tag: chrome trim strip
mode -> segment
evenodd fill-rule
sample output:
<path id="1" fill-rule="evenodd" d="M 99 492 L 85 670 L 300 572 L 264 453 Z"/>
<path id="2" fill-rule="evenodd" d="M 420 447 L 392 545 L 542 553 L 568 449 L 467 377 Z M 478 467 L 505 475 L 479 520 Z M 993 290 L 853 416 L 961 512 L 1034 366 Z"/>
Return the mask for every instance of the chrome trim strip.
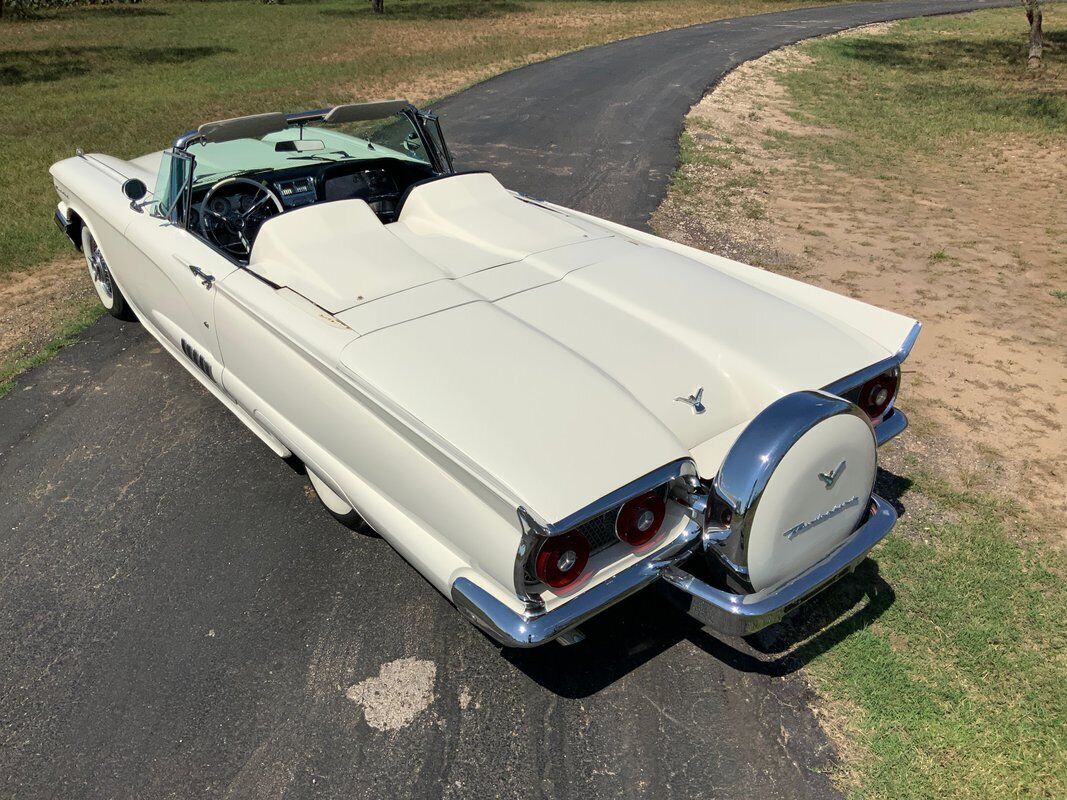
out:
<path id="1" fill-rule="evenodd" d="M 824 392 L 800 391 L 783 396 L 759 413 L 748 425 L 729 450 L 713 482 L 714 492 L 734 511 L 728 535 L 708 539 L 708 550 L 738 574 L 747 575 L 747 547 L 754 514 L 769 480 L 781 461 L 793 446 L 814 427 L 827 419 L 847 413 L 863 421 L 874 434 L 868 417 L 851 402 Z"/>
<path id="2" fill-rule="evenodd" d="M 537 646 L 549 642 L 658 579 L 663 569 L 689 556 L 699 546 L 701 530 L 697 523 L 689 521 L 681 534 L 653 554 L 550 611 L 517 613 L 469 578 L 458 578 L 451 588 L 451 598 L 455 606 L 473 623 L 505 646 L 524 648 Z"/>
<path id="3" fill-rule="evenodd" d="M 699 600 L 701 605 L 691 611 L 696 618 L 720 634 L 738 636 L 748 635 L 779 621 L 789 612 L 856 567 L 879 542 L 889 534 L 898 517 L 890 503 L 872 494 L 867 520 L 836 550 L 800 575 L 777 587 L 746 595 L 734 594 L 714 588 L 676 566 L 667 567 L 662 574 L 663 581 Z"/>
<path id="4" fill-rule="evenodd" d="M 823 387 L 823 391 L 840 396 L 873 378 L 896 366 L 900 366 L 909 356 L 921 331 L 922 323 L 917 321 L 908 333 L 897 352 L 893 355 L 876 363 L 835 381 Z"/>
<path id="5" fill-rule="evenodd" d="M 562 519 L 554 523 L 547 523 L 524 507 L 517 510 L 524 525 L 528 523 L 536 527 L 539 534 L 548 537 L 559 535 L 651 489 L 681 477 L 697 474 L 695 463 L 692 458 L 682 458 L 661 467 L 615 490 Z"/>
<path id="6" fill-rule="evenodd" d="M 527 582 L 527 570 L 530 557 L 542 539 L 561 535 L 649 490 L 684 477 L 698 475 L 693 459 L 686 458 L 672 462 L 645 475 L 602 497 L 556 523 L 546 523 L 521 505 L 517 510 L 522 535 L 516 554 L 513 570 L 513 582 L 517 595 L 525 604 L 528 612 L 544 611 L 544 603 L 539 593 L 531 589 Z"/>

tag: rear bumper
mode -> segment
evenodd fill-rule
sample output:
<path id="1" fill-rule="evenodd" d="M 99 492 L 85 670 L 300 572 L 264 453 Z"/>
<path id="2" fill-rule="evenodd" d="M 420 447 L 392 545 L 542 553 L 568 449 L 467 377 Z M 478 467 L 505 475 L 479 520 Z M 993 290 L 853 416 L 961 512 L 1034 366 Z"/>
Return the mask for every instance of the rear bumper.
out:
<path id="1" fill-rule="evenodd" d="M 875 545 L 889 534 L 898 517 L 887 501 L 872 495 L 870 510 L 865 522 L 831 554 L 792 580 L 773 589 L 746 595 L 732 594 L 715 588 L 685 571 L 680 564 L 700 548 L 700 530 L 696 523 L 690 523 L 681 536 L 659 551 L 551 611 L 528 614 L 515 612 L 469 578 L 460 578 L 452 585 L 451 596 L 456 607 L 476 625 L 507 647 L 532 647 L 551 641 L 628 596 L 660 579 L 695 598 L 690 613 L 717 632 L 726 635 L 746 635 L 779 621 L 788 613 L 855 568 Z"/>
<path id="2" fill-rule="evenodd" d="M 902 411 L 894 407 L 886 415 L 874 429 L 877 445 L 881 446 L 904 431 L 908 424 L 908 419 Z"/>

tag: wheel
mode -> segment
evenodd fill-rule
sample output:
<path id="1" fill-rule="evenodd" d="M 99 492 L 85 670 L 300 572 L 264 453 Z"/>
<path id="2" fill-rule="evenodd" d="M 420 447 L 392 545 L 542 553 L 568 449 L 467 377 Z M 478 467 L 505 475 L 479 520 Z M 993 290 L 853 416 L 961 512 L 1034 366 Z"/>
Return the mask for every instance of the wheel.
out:
<path id="1" fill-rule="evenodd" d="M 307 474 L 318 497 L 323 506 L 333 517 L 351 530 L 370 536 L 378 536 L 359 513 L 350 506 L 321 480 L 313 471 L 307 469 Z"/>
<path id="2" fill-rule="evenodd" d="M 119 319 L 127 321 L 136 321 L 136 316 L 129 306 L 120 290 L 115 284 L 104 256 L 98 244 L 87 226 L 83 226 L 82 233 L 83 250 L 92 283 L 104 308 L 113 316 Z"/>

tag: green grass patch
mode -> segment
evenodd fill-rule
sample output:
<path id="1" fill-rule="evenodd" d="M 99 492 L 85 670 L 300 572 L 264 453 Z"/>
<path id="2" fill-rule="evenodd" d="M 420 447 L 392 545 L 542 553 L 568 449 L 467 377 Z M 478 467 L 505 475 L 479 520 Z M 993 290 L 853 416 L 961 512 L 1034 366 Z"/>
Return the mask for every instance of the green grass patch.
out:
<path id="1" fill-rule="evenodd" d="M 795 104 L 794 117 L 805 124 L 836 130 L 834 135 L 779 134 L 770 144 L 811 160 L 831 163 L 868 175 L 908 153 L 932 155 L 966 145 L 975 136 L 1023 134 L 1038 142 L 1067 135 L 1067 67 L 1062 56 L 1067 44 L 1067 26 L 1055 5 L 1047 4 L 1045 14 L 1046 66 L 1036 73 L 1026 70 L 1027 30 L 1025 15 L 1015 8 L 899 22 L 888 34 L 858 34 L 814 41 L 802 47 L 816 62 L 801 71 L 783 72 L 781 78 Z"/>
<path id="2" fill-rule="evenodd" d="M 910 498 L 926 498 L 915 506 L 935 511 L 904 515 L 898 530 L 875 554 L 880 573 L 896 597 L 878 619 L 813 660 L 810 671 L 823 695 L 856 709 L 855 736 L 861 752 L 855 796 L 874 798 L 1016 798 L 1063 797 L 1067 788 L 1067 607 L 1063 593 L 1065 566 L 1062 557 L 1046 550 L 1018 545 L 1027 524 L 1019 509 L 987 497 L 961 492 L 922 472 L 918 462 L 907 471 L 915 481 L 901 501 L 908 508 Z"/>
<path id="3" fill-rule="evenodd" d="M 1055 298 L 1062 301 L 1067 301 L 1067 291 L 1063 290 L 1053 290 L 1048 293 Z"/>

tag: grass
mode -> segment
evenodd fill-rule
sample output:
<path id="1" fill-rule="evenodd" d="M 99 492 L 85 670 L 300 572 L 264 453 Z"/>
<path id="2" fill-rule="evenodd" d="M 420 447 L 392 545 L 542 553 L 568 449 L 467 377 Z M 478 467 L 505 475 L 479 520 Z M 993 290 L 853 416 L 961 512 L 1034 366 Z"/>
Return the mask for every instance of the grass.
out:
<path id="1" fill-rule="evenodd" d="M 782 73 L 781 78 L 798 110 L 794 115 L 800 122 L 835 129 L 835 135 L 778 134 L 770 144 L 815 161 L 830 162 L 860 174 L 894 173 L 884 167 L 910 151 L 933 156 L 944 148 L 964 148 L 975 136 L 1022 134 L 1033 139 L 1037 153 L 1042 139 L 1067 136 L 1067 27 L 1061 10 L 1050 2 L 1045 11 L 1046 66 L 1036 73 L 1026 70 L 1026 19 L 1017 8 L 957 16 L 910 20 L 898 24 L 888 34 L 826 38 L 803 45 L 803 50 L 816 60 L 817 68 Z"/>
<path id="2" fill-rule="evenodd" d="M 932 509 L 904 516 L 897 532 L 875 553 L 881 575 L 896 598 L 875 622 L 856 631 L 811 663 L 809 671 L 821 693 L 835 706 L 850 711 L 846 734 L 859 752 L 851 784 L 854 796 L 872 798 L 1062 798 L 1067 788 L 1067 609 L 1063 597 L 1065 568 L 1061 555 L 1018 544 L 1027 524 L 1023 513 L 1006 502 L 955 490 L 927 473 L 917 461 L 907 468 L 914 481 L 902 503 Z"/>
<path id="3" fill-rule="evenodd" d="M 725 17 L 826 2 L 822 0 L 640 0 L 622 3 L 557 0 L 388 0 L 384 16 L 371 15 L 368 4 L 351 0 L 309 0 L 273 6 L 254 2 L 148 2 L 133 5 L 86 6 L 43 12 L 29 20 L 0 19 L 0 149 L 0 273 L 27 269 L 55 257 L 66 245 L 49 220 L 54 200 L 47 171 L 53 161 L 72 155 L 76 146 L 128 158 L 167 146 L 177 134 L 207 120 L 268 110 L 293 110 L 352 100 L 404 95 L 417 102 L 448 94 L 497 72 L 557 53 L 637 34 Z"/>
<path id="4" fill-rule="evenodd" d="M 1052 290 L 1048 293 L 1055 298 L 1062 301 L 1067 301 L 1067 291 L 1063 290 Z"/>
<path id="5" fill-rule="evenodd" d="M 907 510 L 897 531 L 875 554 L 889 601 L 812 660 L 807 670 L 825 701 L 845 748 L 844 783 L 856 798 L 1057 798 L 1067 796 L 1067 611 L 1063 588 L 1067 574 L 1063 554 L 1046 545 L 1026 512 L 1006 499 L 954 488 L 967 473 L 944 477 L 924 471 L 929 466 L 914 458 L 901 470 L 915 481 L 898 487 Z M 911 166 L 935 154 L 963 147 L 985 147 L 1016 135 L 1040 154 L 1042 140 L 1067 135 L 1067 33 L 1055 6 L 1046 5 L 1046 65 L 1037 75 L 1026 71 L 1026 20 L 1019 9 L 901 22 L 887 33 L 823 39 L 800 46 L 814 61 L 797 71 L 781 74 L 797 118 L 819 130 L 809 134 L 779 134 L 771 143 L 817 168 L 828 163 L 865 176 L 906 184 Z M 953 259 L 944 248 L 928 254 L 931 263 Z M 1050 291 L 1054 298 L 1067 299 L 1066 292 Z"/>

